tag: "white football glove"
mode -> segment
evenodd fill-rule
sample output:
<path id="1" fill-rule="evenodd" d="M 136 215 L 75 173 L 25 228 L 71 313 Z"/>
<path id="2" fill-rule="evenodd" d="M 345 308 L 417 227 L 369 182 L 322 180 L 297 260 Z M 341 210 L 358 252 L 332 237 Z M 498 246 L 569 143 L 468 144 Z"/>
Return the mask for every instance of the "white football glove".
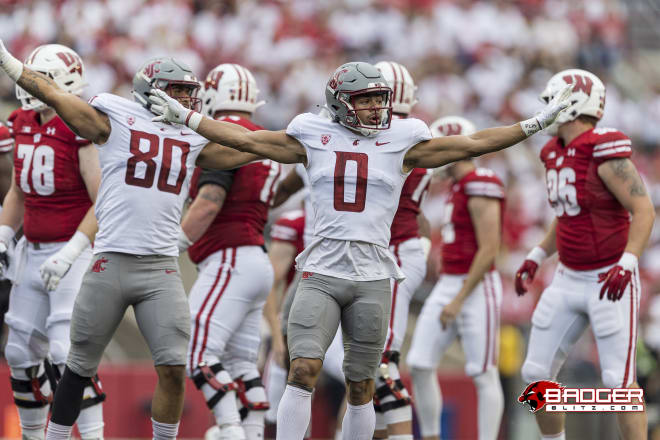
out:
<path id="1" fill-rule="evenodd" d="M 77 257 L 91 244 L 89 239 L 83 232 L 77 231 L 67 244 L 56 253 L 49 257 L 39 268 L 40 274 L 47 291 L 54 291 L 58 286 L 60 281 L 66 274 Z"/>
<path id="2" fill-rule="evenodd" d="M 9 265 L 10 253 L 10 245 L 11 241 L 15 234 L 13 228 L 7 225 L 0 225 L 0 279 L 5 279 L 6 272 Z"/>
<path id="3" fill-rule="evenodd" d="M 571 105 L 570 98 L 571 92 L 573 88 L 573 84 L 567 84 L 560 92 L 556 94 L 550 102 L 538 113 L 533 118 L 520 122 L 521 128 L 528 137 L 535 133 L 546 128 L 551 125 L 562 111 Z"/>
<path id="4" fill-rule="evenodd" d="M 168 122 L 185 125 L 194 130 L 198 127 L 203 117 L 201 114 L 185 107 L 178 101 L 168 95 L 162 90 L 153 88 L 149 97 L 151 104 L 151 111 L 159 116 L 152 118 L 152 122 Z"/>
<path id="5" fill-rule="evenodd" d="M 22 73 L 23 69 L 23 63 L 14 57 L 5 47 L 1 39 L 0 42 L 0 66 L 15 83 L 20 77 Z"/>

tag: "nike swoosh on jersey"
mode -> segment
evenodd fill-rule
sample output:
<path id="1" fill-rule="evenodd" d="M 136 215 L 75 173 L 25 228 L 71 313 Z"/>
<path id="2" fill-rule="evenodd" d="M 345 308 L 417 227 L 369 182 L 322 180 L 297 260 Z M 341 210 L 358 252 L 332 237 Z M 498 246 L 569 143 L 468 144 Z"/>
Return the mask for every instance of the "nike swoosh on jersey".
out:
<path id="1" fill-rule="evenodd" d="M 378 146 L 380 146 L 391 143 L 390 141 L 386 142 L 379 143 L 381 142 L 376 141 L 375 145 Z"/>

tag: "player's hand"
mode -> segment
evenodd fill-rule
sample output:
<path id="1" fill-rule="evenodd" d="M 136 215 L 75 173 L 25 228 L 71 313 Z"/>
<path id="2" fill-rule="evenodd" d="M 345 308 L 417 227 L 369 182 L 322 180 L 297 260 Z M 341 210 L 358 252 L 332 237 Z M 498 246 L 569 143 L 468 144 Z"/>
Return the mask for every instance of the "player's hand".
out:
<path id="1" fill-rule="evenodd" d="M 20 77 L 22 73 L 23 69 L 23 63 L 16 59 L 5 47 L 1 39 L 0 41 L 0 68 L 2 68 L 12 80 L 16 82 Z"/>
<path id="2" fill-rule="evenodd" d="M 518 295 L 521 296 L 527 292 L 529 284 L 531 284 L 540 265 L 547 256 L 547 253 L 542 248 L 537 246 L 530 251 L 523 263 L 516 273 L 515 280 L 515 289 Z"/>
<path id="3" fill-rule="evenodd" d="M 628 286 L 632 281 L 633 274 L 638 264 L 638 258 L 633 254 L 625 251 L 618 263 L 607 271 L 599 274 L 599 283 L 604 282 L 600 292 L 600 297 L 601 301 L 607 293 L 607 299 L 614 302 L 620 300 L 625 292 Z"/>
<path id="4" fill-rule="evenodd" d="M 69 260 L 66 256 L 61 254 L 61 252 L 58 252 L 51 256 L 40 266 L 39 271 L 47 291 L 53 291 L 57 289 L 60 281 L 66 274 L 70 268 L 73 262 Z"/>
<path id="5" fill-rule="evenodd" d="M 285 369 L 286 365 L 285 360 L 288 355 L 285 344 L 283 338 L 281 334 L 277 336 L 273 335 L 272 344 L 273 358 L 277 365 Z"/>
<path id="6" fill-rule="evenodd" d="M 550 126 L 562 111 L 571 105 L 570 96 L 573 88 L 573 84 L 568 84 L 559 92 L 551 100 L 542 110 L 535 115 L 535 117 L 520 123 L 523 130 L 527 136 L 531 135 Z"/>
<path id="7" fill-rule="evenodd" d="M 169 122 L 179 124 L 185 124 L 185 121 L 189 113 L 194 112 L 191 110 L 186 108 L 178 101 L 168 95 L 163 91 L 159 89 L 153 88 L 149 97 L 151 104 L 151 111 L 159 116 L 152 118 L 152 122 Z"/>
<path id="8" fill-rule="evenodd" d="M 441 313 L 440 318 L 441 324 L 443 330 L 447 329 L 454 321 L 458 315 L 462 307 L 462 301 L 458 300 L 455 297 L 451 302 L 444 307 Z"/>

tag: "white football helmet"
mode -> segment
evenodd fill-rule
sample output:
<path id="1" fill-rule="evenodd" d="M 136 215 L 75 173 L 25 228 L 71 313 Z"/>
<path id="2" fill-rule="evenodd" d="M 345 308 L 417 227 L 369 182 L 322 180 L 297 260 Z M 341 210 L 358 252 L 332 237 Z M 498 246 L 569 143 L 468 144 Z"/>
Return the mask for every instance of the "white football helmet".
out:
<path id="1" fill-rule="evenodd" d="M 383 61 L 374 65 L 381 71 L 392 91 L 392 101 L 393 113 L 405 116 L 409 115 L 414 105 L 418 102 L 414 95 L 417 88 L 412 77 L 406 67 L 398 63 L 389 61 Z"/>
<path id="2" fill-rule="evenodd" d="M 265 103 L 264 101 L 257 101 L 257 96 L 259 92 L 255 79 L 251 72 L 246 68 L 237 64 L 220 64 L 209 72 L 204 83 L 202 97 L 202 113 L 209 117 L 213 117 L 217 111 L 226 110 L 240 111 L 244 112 L 253 113 L 257 108 Z"/>
<path id="3" fill-rule="evenodd" d="M 574 86 L 570 96 L 571 104 L 568 108 L 561 112 L 555 121 L 546 131 L 553 136 L 557 134 L 557 129 L 561 124 L 575 120 L 579 115 L 586 115 L 601 119 L 604 111 L 606 90 L 604 85 L 600 79 L 592 73 L 581 69 L 568 69 L 560 72 L 554 75 L 548 82 L 540 97 L 543 102 L 547 103 L 563 88 L 568 84 L 573 84 Z"/>
<path id="4" fill-rule="evenodd" d="M 476 127 L 471 121 L 459 116 L 448 116 L 437 119 L 429 126 L 433 137 L 437 137 L 457 135 L 470 135 L 476 132 Z"/>
<path id="5" fill-rule="evenodd" d="M 40 46 L 33 50 L 26 60 L 24 64 L 33 70 L 44 74 L 53 79 L 60 89 L 76 95 L 80 95 L 86 85 L 83 74 L 84 70 L 83 62 L 78 54 L 70 48 L 59 44 L 48 44 Z M 46 109 L 47 105 L 32 96 L 16 84 L 16 96 L 21 101 L 23 110 L 29 110 L 42 111 Z"/>

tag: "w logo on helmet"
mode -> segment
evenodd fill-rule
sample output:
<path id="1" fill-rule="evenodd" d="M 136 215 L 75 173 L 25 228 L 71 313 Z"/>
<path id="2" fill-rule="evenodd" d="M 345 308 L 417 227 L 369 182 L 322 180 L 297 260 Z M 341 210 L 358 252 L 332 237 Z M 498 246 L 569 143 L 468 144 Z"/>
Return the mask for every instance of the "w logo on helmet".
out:
<path id="1" fill-rule="evenodd" d="M 561 385 L 553 381 L 545 381 L 541 380 L 533 383 L 528 386 L 519 397 L 518 401 L 523 404 L 527 403 L 530 408 L 530 412 L 537 412 L 546 405 L 545 394 L 548 389 L 564 389 Z"/>
<path id="2" fill-rule="evenodd" d="M 592 88 L 593 84 L 593 80 L 586 76 L 574 74 L 572 75 L 567 75 L 562 78 L 567 84 L 574 84 L 573 92 L 577 92 L 581 91 L 588 95 L 591 95 Z"/>
<path id="3" fill-rule="evenodd" d="M 438 127 L 438 131 L 446 136 L 459 135 L 462 133 L 462 128 L 460 124 L 456 123 L 448 123 Z"/>
<path id="4" fill-rule="evenodd" d="M 159 73 L 160 71 L 160 61 L 156 61 L 152 63 L 151 63 L 144 68 L 143 73 L 149 78 L 153 78 L 154 74 Z"/>
<path id="5" fill-rule="evenodd" d="M 213 72 L 207 76 L 207 77 L 204 84 L 204 88 L 207 89 L 214 88 L 212 89 L 218 90 L 218 87 L 221 79 L 225 71 L 221 70 L 216 70 L 218 71 Z"/>
<path id="6" fill-rule="evenodd" d="M 77 72 L 78 74 L 82 75 L 82 62 L 80 58 L 75 54 L 68 52 L 59 52 L 55 55 L 64 62 L 66 66 L 70 68 L 69 73 Z"/>

